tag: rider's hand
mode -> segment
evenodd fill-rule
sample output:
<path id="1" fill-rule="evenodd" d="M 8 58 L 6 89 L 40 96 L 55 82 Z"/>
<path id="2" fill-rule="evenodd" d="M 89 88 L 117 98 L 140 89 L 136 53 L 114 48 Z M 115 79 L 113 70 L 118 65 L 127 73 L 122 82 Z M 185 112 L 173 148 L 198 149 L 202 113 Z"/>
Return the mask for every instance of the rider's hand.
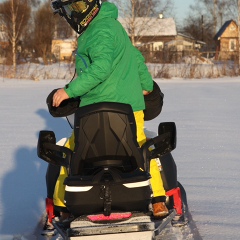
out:
<path id="1" fill-rule="evenodd" d="M 153 91 L 149 91 L 143 90 L 143 94 L 144 96 L 147 95 Z"/>
<path id="2" fill-rule="evenodd" d="M 57 90 L 53 96 L 53 101 L 52 106 L 57 107 L 60 105 L 63 100 L 69 99 L 69 97 L 63 88 L 62 88 L 58 90 Z"/>

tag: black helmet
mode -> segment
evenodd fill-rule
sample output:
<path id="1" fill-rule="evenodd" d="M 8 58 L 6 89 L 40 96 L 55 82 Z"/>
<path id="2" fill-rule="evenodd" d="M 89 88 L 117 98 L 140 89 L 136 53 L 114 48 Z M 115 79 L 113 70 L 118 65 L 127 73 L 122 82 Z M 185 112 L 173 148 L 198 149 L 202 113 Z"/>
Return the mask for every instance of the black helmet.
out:
<path id="1" fill-rule="evenodd" d="M 51 3 L 54 13 L 58 13 L 61 17 L 62 15 L 70 25 L 76 32 L 80 34 L 85 30 L 88 25 L 98 13 L 100 9 L 100 0 L 51 0 Z"/>

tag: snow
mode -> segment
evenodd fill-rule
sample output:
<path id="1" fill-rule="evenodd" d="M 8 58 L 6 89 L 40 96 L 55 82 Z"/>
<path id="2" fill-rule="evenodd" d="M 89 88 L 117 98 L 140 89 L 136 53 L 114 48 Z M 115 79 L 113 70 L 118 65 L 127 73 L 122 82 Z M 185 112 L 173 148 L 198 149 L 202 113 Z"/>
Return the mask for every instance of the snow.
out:
<path id="1" fill-rule="evenodd" d="M 175 36 L 177 35 L 177 31 L 175 22 L 173 18 L 158 18 L 142 17 L 138 17 L 134 19 L 135 25 L 134 30 L 136 35 L 137 36 L 138 36 L 136 33 L 141 33 L 141 36 L 155 36 L 153 37 L 160 36 Z M 130 25 L 131 27 L 131 22 L 132 20 L 128 18 L 118 18 L 118 20 L 123 26 L 129 35 L 130 35 L 129 28 Z"/>
<path id="2" fill-rule="evenodd" d="M 239 239 L 238 232 L 240 224 L 240 211 L 239 207 L 240 197 L 239 187 L 240 177 L 239 171 L 240 167 L 239 155 L 240 137 L 239 112 L 240 100 L 240 78 L 227 78 L 188 80 L 176 78 L 170 80 L 156 79 L 165 95 L 163 111 L 158 118 L 146 123 L 146 129 L 156 132 L 159 122 L 172 121 L 176 123 L 178 136 L 177 147 L 172 153 L 178 168 L 178 179 L 184 187 L 187 193 L 189 206 L 192 216 L 201 235 L 204 240 L 214 240 Z M 0 78 L 0 110 L 1 114 L 0 121 L 1 126 L 0 131 L 0 159 L 1 163 L 0 174 L 0 240 L 16 239 L 38 239 L 34 234 L 45 208 L 46 189 L 45 184 L 45 173 L 47 164 L 37 157 L 36 149 L 39 131 L 45 129 L 54 131 L 58 139 L 70 135 L 71 129 L 64 118 L 55 119 L 51 117 L 47 110 L 45 99 L 52 89 L 60 87 L 66 84 L 67 80 L 42 80 L 38 81 L 24 80 L 15 80 Z"/>

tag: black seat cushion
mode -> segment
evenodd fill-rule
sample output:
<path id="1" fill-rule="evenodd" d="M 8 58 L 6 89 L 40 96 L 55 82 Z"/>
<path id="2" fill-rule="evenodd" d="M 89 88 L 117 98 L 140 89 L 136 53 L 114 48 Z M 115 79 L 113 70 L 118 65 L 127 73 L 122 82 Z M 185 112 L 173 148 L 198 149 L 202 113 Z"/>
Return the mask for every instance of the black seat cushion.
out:
<path id="1" fill-rule="evenodd" d="M 94 171 L 95 167 L 111 165 L 111 163 L 117 167 L 121 168 L 125 171 L 132 171 L 137 168 L 144 167 L 142 154 L 136 139 L 136 125 L 134 115 L 131 106 L 127 104 L 105 102 L 103 103 L 99 103 L 79 108 L 75 114 L 74 132 L 75 136 L 75 147 L 71 164 L 71 175 L 88 174 L 91 169 Z"/>

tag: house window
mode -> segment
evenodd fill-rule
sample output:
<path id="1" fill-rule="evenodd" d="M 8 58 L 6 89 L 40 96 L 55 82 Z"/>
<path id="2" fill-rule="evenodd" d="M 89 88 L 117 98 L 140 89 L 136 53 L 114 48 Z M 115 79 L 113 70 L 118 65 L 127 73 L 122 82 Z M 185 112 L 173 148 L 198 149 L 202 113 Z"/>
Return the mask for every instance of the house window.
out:
<path id="1" fill-rule="evenodd" d="M 230 39 L 229 42 L 229 50 L 231 51 L 235 51 L 236 49 L 236 39 Z"/>
<path id="2" fill-rule="evenodd" d="M 153 45 L 154 51 L 161 51 L 163 48 L 163 42 L 154 42 Z"/>

